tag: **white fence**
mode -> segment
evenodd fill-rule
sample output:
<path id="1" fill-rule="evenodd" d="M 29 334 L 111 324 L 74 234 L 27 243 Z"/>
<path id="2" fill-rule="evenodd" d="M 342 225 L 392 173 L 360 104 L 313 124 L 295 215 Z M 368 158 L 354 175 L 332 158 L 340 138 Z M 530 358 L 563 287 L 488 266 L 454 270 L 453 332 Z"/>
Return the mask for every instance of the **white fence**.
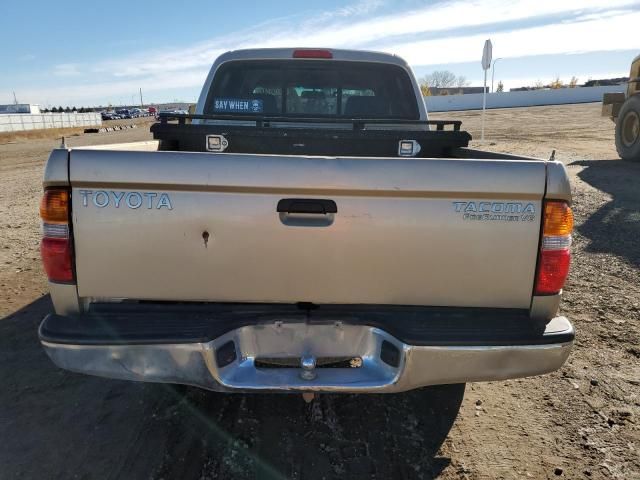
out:
<path id="1" fill-rule="evenodd" d="M 98 113 L 53 113 L 51 114 L 0 114 L 0 132 L 11 132 L 52 128 L 87 127 L 102 125 L 101 115 Z"/>
<path id="2" fill-rule="evenodd" d="M 494 93 L 487 94 L 487 105 L 488 109 L 535 106 L 598 102 L 602 101 L 603 94 L 610 93 L 623 92 L 627 89 L 625 85 L 613 86 L 568 88 L 549 90 L 540 90 Z M 85 127 L 102 126 L 101 115 L 97 113 L 61 113 L 59 114 L 0 114 L 0 132 L 8 132 L 52 128 Z M 427 109 L 432 112 L 467 110 L 476 110 L 482 108 L 482 94 L 467 94 L 463 95 L 429 96 L 425 98 Z"/>
<path id="3" fill-rule="evenodd" d="M 626 92 L 626 84 L 616 86 L 586 87 L 543 90 L 493 93 L 487 93 L 487 109 L 535 106 L 568 104 L 597 102 L 601 102 L 604 93 Z M 482 108 L 482 93 L 477 94 L 432 96 L 425 97 L 427 109 L 432 112 L 466 110 L 476 110 Z"/>

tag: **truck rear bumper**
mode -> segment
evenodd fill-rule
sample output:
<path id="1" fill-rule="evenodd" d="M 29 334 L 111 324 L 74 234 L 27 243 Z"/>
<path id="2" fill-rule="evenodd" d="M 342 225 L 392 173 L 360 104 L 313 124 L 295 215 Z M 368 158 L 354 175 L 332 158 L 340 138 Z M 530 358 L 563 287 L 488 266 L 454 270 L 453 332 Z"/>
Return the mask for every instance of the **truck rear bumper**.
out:
<path id="1" fill-rule="evenodd" d="M 341 320 L 326 317 L 315 322 L 286 315 L 257 321 L 218 334 L 210 329 L 205 336 L 214 334 L 216 338 L 186 338 L 200 335 L 188 321 L 181 330 L 190 332 L 172 340 L 165 335 L 143 335 L 131 325 L 145 326 L 140 319 L 130 319 L 127 329 L 108 316 L 74 318 L 50 315 L 43 322 L 39 331 L 42 345 L 55 364 L 67 370 L 112 378 L 141 381 L 186 384 L 216 391 L 302 391 L 383 393 L 404 391 L 429 385 L 498 380 L 544 374 L 558 369 L 566 361 L 573 343 L 574 329 L 566 317 L 557 317 L 538 330 L 500 332 L 482 332 L 475 341 L 471 341 L 471 332 L 461 327 L 436 330 L 422 326 L 424 336 L 411 343 L 406 331 L 391 333 L 374 320 L 369 324 L 340 315 Z M 81 324 L 94 326 L 80 331 Z"/>

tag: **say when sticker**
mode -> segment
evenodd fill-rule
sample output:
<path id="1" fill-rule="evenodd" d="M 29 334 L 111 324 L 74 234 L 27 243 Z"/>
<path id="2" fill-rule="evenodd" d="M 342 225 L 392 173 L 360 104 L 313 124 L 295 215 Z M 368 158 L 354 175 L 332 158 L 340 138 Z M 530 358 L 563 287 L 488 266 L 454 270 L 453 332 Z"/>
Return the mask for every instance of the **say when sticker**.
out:
<path id="1" fill-rule="evenodd" d="M 218 112 L 247 113 L 259 113 L 263 112 L 263 100 L 259 99 L 247 99 L 225 98 L 214 98 L 214 110 Z"/>

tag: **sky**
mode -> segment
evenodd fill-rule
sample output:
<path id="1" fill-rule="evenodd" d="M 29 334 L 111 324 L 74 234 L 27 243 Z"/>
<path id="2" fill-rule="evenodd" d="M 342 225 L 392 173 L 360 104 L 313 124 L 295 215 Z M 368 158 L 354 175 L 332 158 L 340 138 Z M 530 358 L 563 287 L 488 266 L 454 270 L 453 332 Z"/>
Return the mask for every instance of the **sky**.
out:
<path id="1" fill-rule="evenodd" d="M 131 104 L 138 102 L 141 88 L 144 102 L 196 101 L 211 64 L 220 53 L 240 48 L 273 47 L 322 47 L 366 49 L 394 53 L 406 59 L 418 77 L 443 68 L 466 77 L 475 87 L 483 84 L 481 61 L 484 40 L 492 39 L 495 64 L 495 85 L 501 80 L 507 89 L 541 82 L 548 83 L 558 76 L 567 83 L 575 75 L 581 83 L 590 79 L 628 76 L 631 60 L 640 53 L 640 0 L 434 0 L 398 0 L 306 1 L 182 0 L 131 1 L 111 0 L 106 2 L 31 0 L 3 0 L 0 28 L 0 104 L 17 101 L 48 106 L 86 106 Z"/>

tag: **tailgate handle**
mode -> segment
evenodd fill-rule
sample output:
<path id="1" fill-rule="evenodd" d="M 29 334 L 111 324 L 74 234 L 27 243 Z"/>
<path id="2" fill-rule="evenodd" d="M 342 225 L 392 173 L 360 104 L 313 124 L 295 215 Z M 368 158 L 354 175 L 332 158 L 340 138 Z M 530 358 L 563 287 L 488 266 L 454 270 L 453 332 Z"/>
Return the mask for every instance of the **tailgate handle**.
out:
<path id="1" fill-rule="evenodd" d="M 333 213 L 337 213 L 337 205 L 333 200 L 325 199 L 302 199 L 291 198 L 287 199 L 281 199 L 277 205 L 277 213 L 302 214 L 318 214 L 323 215 Z"/>

